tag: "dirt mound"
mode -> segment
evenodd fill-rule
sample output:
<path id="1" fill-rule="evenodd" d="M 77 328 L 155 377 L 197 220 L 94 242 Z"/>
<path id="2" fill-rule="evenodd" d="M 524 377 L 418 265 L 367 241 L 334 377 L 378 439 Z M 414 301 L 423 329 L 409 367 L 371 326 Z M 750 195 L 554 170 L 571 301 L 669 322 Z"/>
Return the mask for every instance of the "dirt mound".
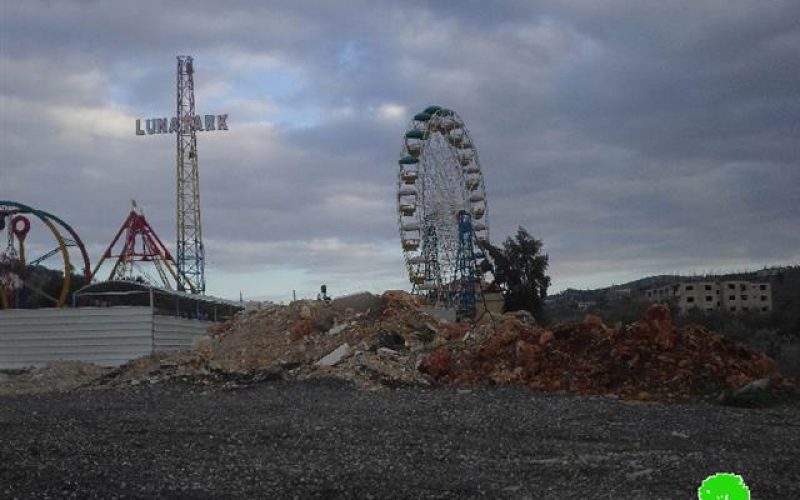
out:
<path id="1" fill-rule="evenodd" d="M 106 378 L 104 383 L 138 383 L 185 376 L 281 377 L 299 379 L 331 376 L 349 380 L 366 389 L 387 386 L 442 384 L 460 386 L 480 384 L 517 384 L 547 391 L 562 391 L 584 394 L 614 394 L 627 398 L 650 399 L 676 399 L 726 390 L 732 391 L 758 379 L 780 380 L 775 362 L 750 346 L 724 338 L 696 325 L 674 329 L 667 306 L 653 305 L 642 320 L 627 326 L 607 327 L 599 317 L 589 316 L 583 322 L 557 325 L 548 329 L 536 325 L 530 315 L 515 313 L 483 318 L 478 324 L 447 323 L 422 312 L 417 298 L 404 292 L 390 290 L 379 297 L 362 295 L 351 301 L 355 307 L 318 301 L 303 301 L 241 313 L 229 322 L 217 326 L 210 336 L 199 339 L 192 351 L 170 355 L 154 355 L 131 362 Z"/>
<path id="2" fill-rule="evenodd" d="M 281 370 L 286 378 L 309 378 L 333 376 L 349 380 L 364 388 L 374 388 L 387 385 L 430 384 L 431 380 L 415 368 L 420 358 L 429 351 L 438 330 L 438 322 L 418 309 L 418 299 L 404 292 L 390 291 L 380 296 L 361 294 L 348 301 L 298 301 L 286 306 L 275 306 L 239 314 L 232 320 L 214 327 L 210 336 L 199 339 L 190 353 L 157 354 L 136 360 L 118 369 L 103 382 L 108 384 L 153 382 L 166 378 L 189 376 L 211 376 L 222 373 L 240 375 Z M 338 354 L 325 362 L 326 356 Z"/>
<path id="3" fill-rule="evenodd" d="M 582 394 L 615 394 L 625 398 L 648 399 L 675 399 L 724 390 L 735 390 L 754 380 L 777 376 L 777 365 L 772 359 L 748 345 L 721 337 L 699 326 L 692 325 L 677 329 L 673 327 L 668 307 L 656 304 L 650 308 L 643 319 L 629 326 L 612 328 L 604 325 L 600 317 L 588 316 L 582 323 L 564 324 L 547 329 L 524 323 L 508 315 L 495 322 L 487 321 L 476 327 L 464 341 L 442 346 L 423 360 L 420 369 L 441 383 L 457 385 L 486 384 L 519 384 L 547 391 L 563 391 Z"/>

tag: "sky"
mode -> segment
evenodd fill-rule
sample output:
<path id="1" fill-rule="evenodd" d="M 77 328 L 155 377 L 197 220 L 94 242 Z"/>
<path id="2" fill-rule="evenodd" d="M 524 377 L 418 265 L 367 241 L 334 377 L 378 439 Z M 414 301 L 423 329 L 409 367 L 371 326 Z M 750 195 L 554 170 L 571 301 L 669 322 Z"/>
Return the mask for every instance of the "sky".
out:
<path id="1" fill-rule="evenodd" d="M 718 272 L 799 263 L 800 252 L 800 1 L 691 1 L 338 1 L 7 1 L 0 3 L 0 199 L 17 201 L 57 214 L 78 230 L 95 263 L 136 201 L 163 240 L 175 248 L 175 135 L 136 136 L 135 119 L 175 116 L 176 54 L 194 56 L 197 114 L 228 114 L 228 131 L 198 133 L 198 151 L 208 293 L 219 297 L 287 301 L 292 295 L 314 297 L 323 282 L 334 296 L 364 290 L 409 289 L 397 227 L 396 183 L 403 133 L 414 114 L 434 103 L 454 110 L 462 117 L 477 147 L 486 186 L 491 240 L 498 245 L 521 225 L 541 241 L 550 260 L 551 291 L 612 285 L 653 274 Z M 31 252 L 48 249 L 43 227 L 31 231 Z"/>

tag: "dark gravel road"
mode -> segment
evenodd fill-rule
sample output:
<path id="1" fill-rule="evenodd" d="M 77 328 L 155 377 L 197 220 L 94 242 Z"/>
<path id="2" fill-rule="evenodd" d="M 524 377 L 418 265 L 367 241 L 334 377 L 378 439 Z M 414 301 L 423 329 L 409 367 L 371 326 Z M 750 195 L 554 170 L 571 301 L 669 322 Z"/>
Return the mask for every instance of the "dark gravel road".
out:
<path id="1" fill-rule="evenodd" d="M 696 489 L 705 476 L 722 471 L 742 474 L 756 499 L 800 498 L 800 407 L 796 403 L 765 409 L 741 409 L 701 404 L 632 404 L 611 399 L 545 395 L 519 388 L 492 388 L 467 391 L 410 389 L 363 392 L 337 382 L 270 382 L 232 390 L 210 389 L 177 383 L 0 398 L 0 496 L 10 498 L 526 498 L 697 498 Z"/>

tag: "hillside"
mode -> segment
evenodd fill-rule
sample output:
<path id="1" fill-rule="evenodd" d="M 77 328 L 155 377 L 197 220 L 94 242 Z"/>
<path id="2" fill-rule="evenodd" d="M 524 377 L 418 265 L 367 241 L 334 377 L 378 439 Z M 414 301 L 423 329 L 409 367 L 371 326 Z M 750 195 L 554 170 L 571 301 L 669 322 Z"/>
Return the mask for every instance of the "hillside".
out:
<path id="1" fill-rule="evenodd" d="M 784 266 L 756 271 L 715 275 L 662 275 L 647 277 L 626 283 L 593 290 L 578 290 L 570 289 L 547 298 L 546 319 L 550 322 L 558 322 L 578 320 L 588 314 L 600 315 L 611 324 L 617 322 L 628 323 L 642 315 L 649 304 L 642 293 L 647 289 L 682 281 L 724 281 L 749 280 L 770 282 L 773 293 L 773 311 L 768 314 L 753 313 L 735 314 L 724 311 L 690 313 L 681 315 L 673 309 L 677 324 L 697 323 L 731 338 L 752 344 L 778 360 L 784 373 L 800 374 L 800 266 Z"/>

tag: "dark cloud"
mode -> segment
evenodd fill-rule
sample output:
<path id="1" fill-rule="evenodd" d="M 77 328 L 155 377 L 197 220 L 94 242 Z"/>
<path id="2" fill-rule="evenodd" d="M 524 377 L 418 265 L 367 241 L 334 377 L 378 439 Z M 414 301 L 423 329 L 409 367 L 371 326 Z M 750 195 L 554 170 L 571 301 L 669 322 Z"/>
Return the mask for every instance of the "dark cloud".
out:
<path id="1" fill-rule="evenodd" d="M 246 269 L 310 284 L 327 275 L 351 288 L 394 286 L 402 280 L 402 262 L 396 235 L 395 182 L 402 133 L 411 115 L 434 102 L 457 109 L 474 137 L 485 172 L 493 239 L 499 242 L 521 224 L 543 239 L 550 253 L 555 287 L 597 285 L 649 273 L 752 266 L 798 260 L 800 213 L 797 201 L 800 65 L 800 6 L 795 2 L 482 2 L 254 2 L 193 2 L 191 6 L 170 2 L 17 2 L 4 5 L 0 62 L 2 69 L 2 156 L 0 198 L 24 201 L 64 215 L 99 254 L 136 198 L 167 242 L 174 238 L 174 137 L 135 137 L 132 124 L 136 117 L 172 116 L 176 53 L 196 56 L 198 113 L 229 112 L 231 131 L 200 135 L 199 146 L 204 227 L 211 265 L 226 294 Z"/>

